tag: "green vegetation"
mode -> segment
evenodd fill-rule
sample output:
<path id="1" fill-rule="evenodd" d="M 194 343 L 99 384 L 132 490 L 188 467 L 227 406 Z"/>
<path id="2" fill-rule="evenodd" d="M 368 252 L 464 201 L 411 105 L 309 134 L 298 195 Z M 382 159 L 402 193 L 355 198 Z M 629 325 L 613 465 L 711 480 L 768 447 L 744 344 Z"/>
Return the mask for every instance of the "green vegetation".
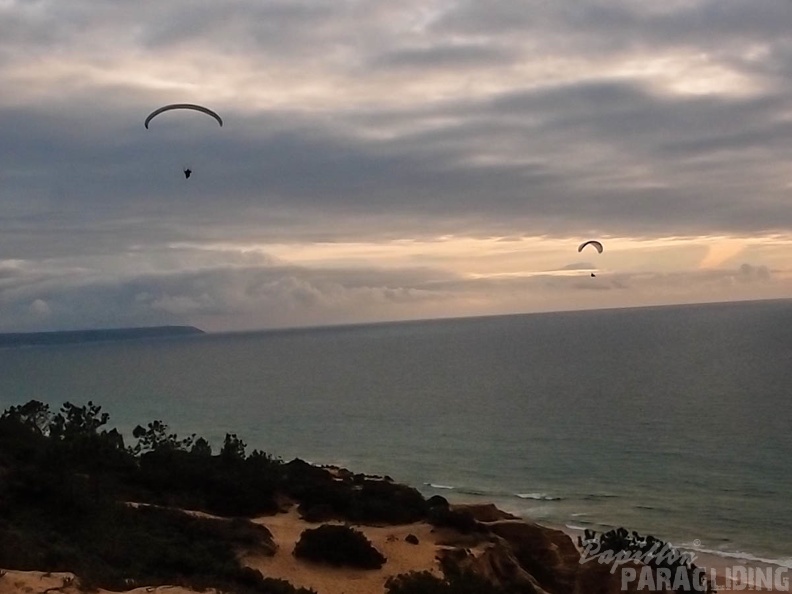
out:
<path id="1" fill-rule="evenodd" d="M 425 500 L 421 494 L 413 488 L 383 480 L 366 478 L 361 475 L 353 475 L 348 481 L 328 480 L 321 479 L 305 467 L 295 469 L 294 484 L 290 487 L 289 494 L 301 502 L 299 510 L 306 520 L 320 522 L 332 519 L 341 519 L 364 524 L 404 524 L 418 521 L 424 518 L 428 510 Z M 314 488 L 318 480 L 322 485 L 321 489 Z"/>
<path id="2" fill-rule="evenodd" d="M 304 530 L 294 550 L 295 557 L 311 561 L 326 563 L 337 566 L 343 566 L 364 569 L 379 569 L 386 562 L 386 558 L 382 555 L 362 533 L 347 526 L 326 524 L 314 529 Z"/>
<path id="3" fill-rule="evenodd" d="M 295 502 L 304 519 L 312 523 L 339 520 L 361 524 L 405 524 L 421 520 L 474 537 L 488 535 L 488 524 L 477 521 L 469 511 L 453 509 L 441 496 L 426 501 L 418 491 L 385 478 L 317 467 L 298 459 L 286 463 L 258 450 L 248 454 L 246 445 L 236 434 L 227 434 L 217 455 L 206 440 L 195 435 L 180 438 L 158 419 L 133 429 L 134 444 L 127 446 L 118 430 L 106 428 L 110 417 L 91 401 L 82 407 L 66 402 L 57 413 L 36 400 L 7 409 L 0 418 L 0 568 L 76 573 L 83 587 L 121 590 L 143 586 L 178 585 L 200 590 L 210 588 L 243 594 L 310 594 L 314 591 L 295 587 L 282 580 L 269 579 L 239 562 L 245 554 L 274 555 L 277 547 L 267 529 L 244 518 L 279 513 L 281 501 Z M 375 569 L 387 562 L 362 533 L 345 526 L 325 525 L 304 531 L 293 552 L 297 558 L 337 565 Z M 523 594 L 518 585 L 506 589 L 479 575 L 461 571 L 450 555 L 443 563 L 444 578 L 413 572 L 388 579 L 387 594 Z M 588 530 L 579 544 L 594 550 L 645 554 L 667 543 L 620 529 L 600 535 Z M 683 569 L 692 573 L 695 567 L 686 557 L 649 557 L 650 566 Z M 511 584 L 509 572 L 493 581 Z"/>
<path id="4" fill-rule="evenodd" d="M 486 532 L 486 527 L 480 524 L 468 511 L 462 510 L 454 510 L 448 507 L 438 506 L 434 506 L 429 509 L 427 517 L 427 521 L 437 528 L 450 528 L 462 534 L 469 534 L 477 532 Z"/>
<path id="5" fill-rule="evenodd" d="M 34 401 L 8 408 L 0 417 L 0 498 L 0 566 L 11 569 L 76 572 L 84 586 L 120 589 L 130 586 L 176 584 L 198 588 L 213 587 L 236 592 L 259 592 L 276 594 L 309 593 L 281 581 L 264 578 L 257 572 L 239 565 L 239 553 L 254 550 L 275 552 L 268 530 L 240 518 L 278 513 L 278 501 L 285 496 L 297 501 L 301 510 L 322 508 L 331 517 L 360 522 L 395 523 L 419 519 L 425 515 L 425 500 L 415 489 L 358 475 L 337 476 L 299 460 L 286 463 L 258 450 L 246 454 L 246 444 L 234 434 L 227 434 L 218 455 L 207 441 L 194 435 L 181 439 L 159 420 L 133 430 L 134 445 L 128 447 L 116 429 L 106 429 L 110 417 L 91 401 L 83 407 L 66 402 L 56 414 L 43 402 Z M 347 541 L 337 550 L 351 554 L 356 563 L 366 557 Z M 179 510 L 203 511 L 218 518 L 199 517 Z"/>
<path id="6" fill-rule="evenodd" d="M 519 594 L 515 591 L 505 589 L 480 576 L 467 572 L 446 571 L 442 579 L 426 571 L 412 572 L 388 578 L 385 584 L 387 594 Z"/>
<path id="7" fill-rule="evenodd" d="M 586 529 L 583 538 L 579 537 L 579 545 L 584 548 L 584 552 L 602 555 L 610 554 L 617 558 L 621 557 L 638 560 L 653 568 L 667 570 L 669 575 L 674 575 L 678 571 L 684 571 L 687 575 L 686 583 L 691 587 L 682 587 L 676 591 L 682 594 L 697 592 L 713 593 L 714 589 L 704 575 L 696 575 L 697 566 L 693 562 L 693 556 L 678 549 L 670 543 L 657 538 L 651 535 L 644 536 L 634 531 L 630 532 L 624 528 L 620 527 L 600 534 L 590 529 Z"/>

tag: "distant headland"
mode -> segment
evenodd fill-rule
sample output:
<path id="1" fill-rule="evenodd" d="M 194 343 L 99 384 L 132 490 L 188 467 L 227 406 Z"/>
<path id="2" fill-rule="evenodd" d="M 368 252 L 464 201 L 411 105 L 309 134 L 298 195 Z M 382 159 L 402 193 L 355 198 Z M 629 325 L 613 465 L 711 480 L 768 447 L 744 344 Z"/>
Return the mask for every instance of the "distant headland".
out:
<path id="1" fill-rule="evenodd" d="M 21 346 L 74 344 L 79 343 L 105 341 L 115 341 L 171 337 L 206 334 L 203 330 L 190 326 L 157 326 L 153 327 L 141 327 L 106 329 L 77 330 L 27 333 L 0 333 L 0 348 Z"/>

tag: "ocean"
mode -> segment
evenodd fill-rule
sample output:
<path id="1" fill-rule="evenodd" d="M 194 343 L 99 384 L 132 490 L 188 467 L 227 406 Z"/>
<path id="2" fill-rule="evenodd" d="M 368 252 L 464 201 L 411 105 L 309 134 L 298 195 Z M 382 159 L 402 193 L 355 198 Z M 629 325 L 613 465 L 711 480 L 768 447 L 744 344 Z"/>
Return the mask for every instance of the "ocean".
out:
<path id="1" fill-rule="evenodd" d="M 360 472 L 383 474 L 449 500 L 492 501 L 502 508 L 550 525 L 603 530 L 619 526 L 664 538 L 677 545 L 739 558 L 768 560 L 792 566 L 792 301 L 768 301 L 505 316 L 208 335 L 122 342 L 0 349 L 0 407 L 38 399 L 56 408 L 65 401 L 99 403 L 130 441 L 133 427 L 159 418 L 180 435 L 199 434 L 218 448 L 226 432 L 235 433 L 249 445 L 287 460 L 298 457 L 317 463 L 338 464 Z"/>

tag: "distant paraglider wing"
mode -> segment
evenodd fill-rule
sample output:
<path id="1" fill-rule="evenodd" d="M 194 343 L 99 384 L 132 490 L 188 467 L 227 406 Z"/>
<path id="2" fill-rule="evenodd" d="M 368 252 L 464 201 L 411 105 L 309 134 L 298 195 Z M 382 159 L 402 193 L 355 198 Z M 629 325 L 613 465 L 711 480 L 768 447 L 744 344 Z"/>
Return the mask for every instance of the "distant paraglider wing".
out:
<path id="1" fill-rule="evenodd" d="M 603 253 L 603 245 L 598 241 L 594 240 L 590 240 L 581 244 L 578 248 L 578 252 L 581 252 L 586 246 L 591 245 L 599 252 L 597 253 Z"/>
<path id="2" fill-rule="evenodd" d="M 222 128 L 223 124 L 223 120 L 217 113 L 203 106 L 194 104 L 171 104 L 159 108 L 150 113 L 145 120 L 144 125 L 146 129 L 148 129 L 150 121 L 155 117 L 160 114 L 167 111 L 181 109 L 195 110 L 206 114 L 214 118 Z"/>

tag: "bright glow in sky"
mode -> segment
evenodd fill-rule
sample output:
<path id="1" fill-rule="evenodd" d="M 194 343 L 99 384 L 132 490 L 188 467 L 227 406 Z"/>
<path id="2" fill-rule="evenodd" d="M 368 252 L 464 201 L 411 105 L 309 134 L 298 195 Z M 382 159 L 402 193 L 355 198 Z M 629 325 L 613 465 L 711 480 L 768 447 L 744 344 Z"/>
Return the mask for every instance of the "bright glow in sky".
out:
<path id="1" fill-rule="evenodd" d="M 649 4 L 623 0 L 583 0 L 572 5 L 534 0 L 408 0 L 398 4 L 361 0 L 236 0 L 220 5 L 168 2 L 109 3 L 0 1 L 0 331 L 190 323 L 211 330 L 783 297 L 792 297 L 792 177 L 792 59 L 788 34 L 792 5 L 786 0 L 690 0 Z M 164 113 L 156 130 L 144 130 L 142 121 L 155 107 L 172 102 L 201 103 L 223 114 L 223 129 L 199 114 Z M 581 240 L 600 238 L 606 250 L 576 252 Z M 186 181 L 180 170 L 189 166 L 195 173 Z"/>

